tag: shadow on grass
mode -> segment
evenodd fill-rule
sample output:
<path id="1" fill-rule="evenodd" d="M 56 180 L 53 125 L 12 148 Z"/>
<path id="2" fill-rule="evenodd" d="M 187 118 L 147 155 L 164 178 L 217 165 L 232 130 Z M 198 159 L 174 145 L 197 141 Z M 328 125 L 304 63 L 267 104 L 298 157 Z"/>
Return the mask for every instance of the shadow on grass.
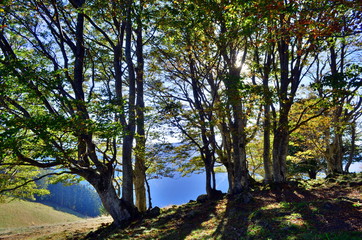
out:
<path id="1" fill-rule="evenodd" d="M 211 201 L 201 204 L 195 203 L 180 207 L 175 210 L 175 212 L 160 218 L 159 220 L 154 223 L 154 226 L 161 228 L 160 234 L 157 239 L 167 240 L 168 239 L 184 239 L 190 235 L 198 235 L 197 231 L 202 228 L 204 223 L 215 217 L 216 211 L 217 201 Z"/>
<path id="2" fill-rule="evenodd" d="M 362 239 L 361 226 L 362 228 L 360 211 L 362 207 L 358 205 L 358 199 L 354 199 L 356 202 L 343 200 L 351 198 L 343 197 L 344 193 L 333 193 L 323 198 L 307 190 L 293 186 L 283 186 L 283 188 L 265 191 L 256 193 L 254 201 L 248 204 L 241 204 L 233 200 L 227 202 L 226 209 L 215 232 L 210 239 L 317 239 Z"/>
<path id="3" fill-rule="evenodd" d="M 163 210 L 161 215 L 154 219 L 145 219 L 124 230 L 113 229 L 110 225 L 87 235 L 87 239 L 151 239 L 174 240 L 187 238 L 192 239 L 313 239 L 362 239 L 361 233 L 362 225 L 360 213 L 362 209 L 357 199 L 353 199 L 343 196 L 344 192 L 329 192 L 323 195 L 324 191 L 318 192 L 309 191 L 295 186 L 285 186 L 281 188 L 272 190 L 254 191 L 254 201 L 245 203 L 237 197 L 226 197 L 219 201 L 210 201 L 201 204 L 195 202 Z"/>
<path id="4" fill-rule="evenodd" d="M 100 227 L 95 231 L 94 232 L 92 231 L 88 233 L 85 237 L 74 236 L 70 239 L 76 239 L 91 240 L 95 239 L 100 240 L 108 239 L 111 236 L 118 231 L 119 231 L 119 228 L 112 224 L 107 225 L 105 224 Z"/>
<path id="5" fill-rule="evenodd" d="M 242 237 L 247 235 L 247 224 L 250 213 L 251 215 L 252 209 L 249 203 L 244 203 L 236 196 L 228 196 L 225 210 L 222 216 L 220 217 L 218 226 L 212 235 L 212 239 L 239 239 Z"/>

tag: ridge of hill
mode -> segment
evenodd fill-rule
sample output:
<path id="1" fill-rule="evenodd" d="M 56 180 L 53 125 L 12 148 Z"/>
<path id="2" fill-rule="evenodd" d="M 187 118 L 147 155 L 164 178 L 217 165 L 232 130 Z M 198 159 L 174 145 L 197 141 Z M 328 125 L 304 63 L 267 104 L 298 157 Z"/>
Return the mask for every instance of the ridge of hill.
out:
<path id="1" fill-rule="evenodd" d="M 12 228 L 19 228 L 40 225 L 53 224 L 58 223 L 78 221 L 83 219 L 79 217 L 72 214 L 67 213 L 56 210 L 53 208 L 40 203 L 33 202 L 17 199 L 12 200 L 10 199 L 6 199 L 5 203 L 0 203 L 0 231 Z"/>

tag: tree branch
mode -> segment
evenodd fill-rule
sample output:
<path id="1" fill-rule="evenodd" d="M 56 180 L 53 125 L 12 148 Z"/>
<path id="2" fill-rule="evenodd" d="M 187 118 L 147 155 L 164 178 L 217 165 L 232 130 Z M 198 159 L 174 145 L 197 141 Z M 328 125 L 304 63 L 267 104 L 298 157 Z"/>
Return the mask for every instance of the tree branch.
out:
<path id="1" fill-rule="evenodd" d="M 30 183 L 33 182 L 37 181 L 49 176 L 55 175 L 60 176 L 58 175 L 69 174 L 73 174 L 73 172 L 65 171 L 61 172 L 55 173 L 49 173 L 33 179 L 27 181 L 22 184 L 19 185 L 12 188 L 4 189 L 0 190 L 0 194 L 4 193 L 5 192 L 13 191 L 20 188 L 25 186 Z"/>

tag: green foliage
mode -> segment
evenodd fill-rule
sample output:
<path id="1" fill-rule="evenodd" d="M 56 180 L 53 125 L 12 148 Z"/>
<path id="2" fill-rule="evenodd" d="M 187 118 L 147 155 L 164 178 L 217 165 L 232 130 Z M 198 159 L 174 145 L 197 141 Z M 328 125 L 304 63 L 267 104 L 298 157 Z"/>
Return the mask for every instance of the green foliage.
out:
<path id="1" fill-rule="evenodd" d="M 49 194 L 49 191 L 33 182 L 32 180 L 40 175 L 40 171 L 38 168 L 31 166 L 6 166 L 8 165 L 2 166 L 0 164 L 0 202 L 4 201 L 8 197 L 12 197 L 35 200 L 35 195 L 44 195 Z M 9 190 L 12 189 L 11 191 L 3 191 L 5 190 Z"/>

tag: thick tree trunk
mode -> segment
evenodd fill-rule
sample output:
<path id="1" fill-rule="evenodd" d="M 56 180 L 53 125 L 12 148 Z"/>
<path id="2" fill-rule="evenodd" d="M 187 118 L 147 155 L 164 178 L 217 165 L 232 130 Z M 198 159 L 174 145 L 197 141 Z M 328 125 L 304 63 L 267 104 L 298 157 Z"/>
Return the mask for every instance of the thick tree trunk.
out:
<path id="1" fill-rule="evenodd" d="M 343 160 L 343 149 L 342 134 L 338 133 L 336 133 L 333 138 L 333 142 L 327 147 L 327 175 L 343 174 L 342 158 Z"/>
<path id="2" fill-rule="evenodd" d="M 122 199 L 128 203 L 133 204 L 133 170 L 132 163 L 133 135 L 132 133 L 128 133 L 123 139 L 122 154 L 122 170 L 123 170 L 122 174 L 123 178 L 122 185 Z"/>
<path id="3" fill-rule="evenodd" d="M 280 183 L 286 181 L 286 158 L 288 154 L 289 136 L 289 115 L 290 109 L 293 103 L 293 97 L 297 88 L 299 82 L 298 73 L 299 69 L 295 70 L 292 76 L 289 76 L 290 71 L 289 68 L 289 44 L 287 40 L 281 39 L 278 43 L 278 49 L 280 65 L 280 83 L 278 87 L 279 103 L 280 108 L 279 111 L 279 119 L 277 122 L 276 128 L 274 130 L 273 153 L 273 179 L 275 183 Z M 289 92 L 289 88 L 291 88 L 290 94 Z"/>
<path id="4" fill-rule="evenodd" d="M 316 171 L 308 171 L 308 175 L 310 179 L 316 179 L 317 173 Z"/>
<path id="5" fill-rule="evenodd" d="M 332 175 L 344 173 L 343 172 L 342 160 L 343 156 L 343 150 L 342 133 L 343 135 L 342 125 L 344 120 L 342 114 L 343 116 L 343 107 L 339 105 L 334 109 L 333 114 L 332 124 L 333 130 L 333 134 L 332 143 L 327 145 L 326 151 L 327 159 L 327 175 Z M 338 68 L 337 53 L 335 50 L 335 46 L 332 44 L 330 48 L 330 61 L 331 75 L 337 77 L 339 76 Z M 333 96 L 334 102 L 338 102 L 338 96 Z M 333 90 L 336 90 L 334 86 L 333 85 Z M 344 65 L 340 68 L 343 69 Z M 343 52 L 342 50 L 342 56 Z M 342 59 L 343 60 L 343 55 Z"/>
<path id="6" fill-rule="evenodd" d="M 227 172 L 228 182 L 229 186 L 228 189 L 228 193 L 231 193 L 233 188 L 234 176 L 232 157 L 232 152 L 231 147 L 232 149 L 232 143 L 230 135 L 229 129 L 227 126 L 226 122 L 222 122 L 222 123 L 218 125 L 220 131 L 222 136 L 222 146 L 223 148 L 218 151 L 218 153 L 220 160 L 225 167 Z"/>
<path id="7" fill-rule="evenodd" d="M 235 117 L 236 119 L 235 127 L 233 135 L 233 142 L 234 154 L 233 158 L 234 166 L 234 179 L 232 191 L 233 194 L 237 194 L 243 192 L 248 186 L 248 172 L 246 163 L 245 138 L 244 126 L 242 116 L 240 116 L 241 112 L 239 110 Z M 234 111 L 238 111 L 235 108 Z"/>
<path id="8" fill-rule="evenodd" d="M 205 164 L 206 178 L 206 192 L 209 198 L 212 198 L 212 194 L 211 179 L 211 170 L 209 164 L 207 164 L 206 166 Z"/>
<path id="9" fill-rule="evenodd" d="M 136 153 L 135 169 L 134 172 L 134 182 L 135 190 L 136 206 L 140 212 L 144 212 L 147 210 L 147 206 L 145 182 L 146 177 L 145 170 L 146 169 L 144 164 L 143 157 L 139 156 L 138 157 Z"/>
<path id="10" fill-rule="evenodd" d="M 109 171 L 105 173 L 98 173 L 83 175 L 88 182 L 94 187 L 100 197 L 101 200 L 104 207 L 112 217 L 114 221 L 113 225 L 120 227 L 124 227 L 128 226 L 131 220 L 136 217 L 137 213 L 133 207 L 133 206 L 126 203 L 121 199 L 118 196 L 114 187 L 112 183 L 112 176 Z"/>
<path id="11" fill-rule="evenodd" d="M 288 122 L 288 114 L 284 114 L 281 112 L 279 121 L 279 125 L 277 129 L 276 128 L 274 132 L 273 151 L 273 178 L 274 182 L 278 183 L 285 182 L 286 180 L 286 158 L 288 154 L 289 135 Z"/>
<path id="12" fill-rule="evenodd" d="M 343 160 L 343 142 L 342 137 L 343 133 L 343 129 L 341 125 L 343 124 L 342 115 L 342 108 L 343 107 L 339 106 L 333 111 L 332 128 L 333 126 L 333 135 L 331 138 L 329 130 L 326 135 L 327 144 L 326 151 L 327 171 L 327 175 L 343 174 L 342 158 Z M 331 143 L 329 145 L 330 139 L 332 139 Z"/>
<path id="13" fill-rule="evenodd" d="M 226 166 L 228 181 L 228 185 L 229 183 L 228 189 L 228 193 L 232 193 L 234 180 L 234 175 L 233 168 L 228 166 L 227 168 Z"/>
<path id="14" fill-rule="evenodd" d="M 233 152 L 233 168 L 234 175 L 231 193 L 233 194 L 237 194 L 242 192 L 248 188 L 248 171 L 246 163 L 246 137 L 245 128 L 246 124 L 245 121 L 245 117 L 243 113 L 243 106 L 241 102 L 241 97 L 239 91 L 238 84 L 240 80 L 240 68 L 230 68 L 230 74 L 229 79 L 226 80 L 225 83 L 227 90 L 228 101 L 231 106 L 233 114 L 233 120 L 231 124 L 231 132 Z"/>
<path id="15" fill-rule="evenodd" d="M 273 176 L 274 182 L 278 183 L 285 182 L 286 180 L 286 160 L 288 149 L 288 137 L 287 133 L 280 131 L 279 131 L 274 134 L 275 139 L 273 145 Z"/>

